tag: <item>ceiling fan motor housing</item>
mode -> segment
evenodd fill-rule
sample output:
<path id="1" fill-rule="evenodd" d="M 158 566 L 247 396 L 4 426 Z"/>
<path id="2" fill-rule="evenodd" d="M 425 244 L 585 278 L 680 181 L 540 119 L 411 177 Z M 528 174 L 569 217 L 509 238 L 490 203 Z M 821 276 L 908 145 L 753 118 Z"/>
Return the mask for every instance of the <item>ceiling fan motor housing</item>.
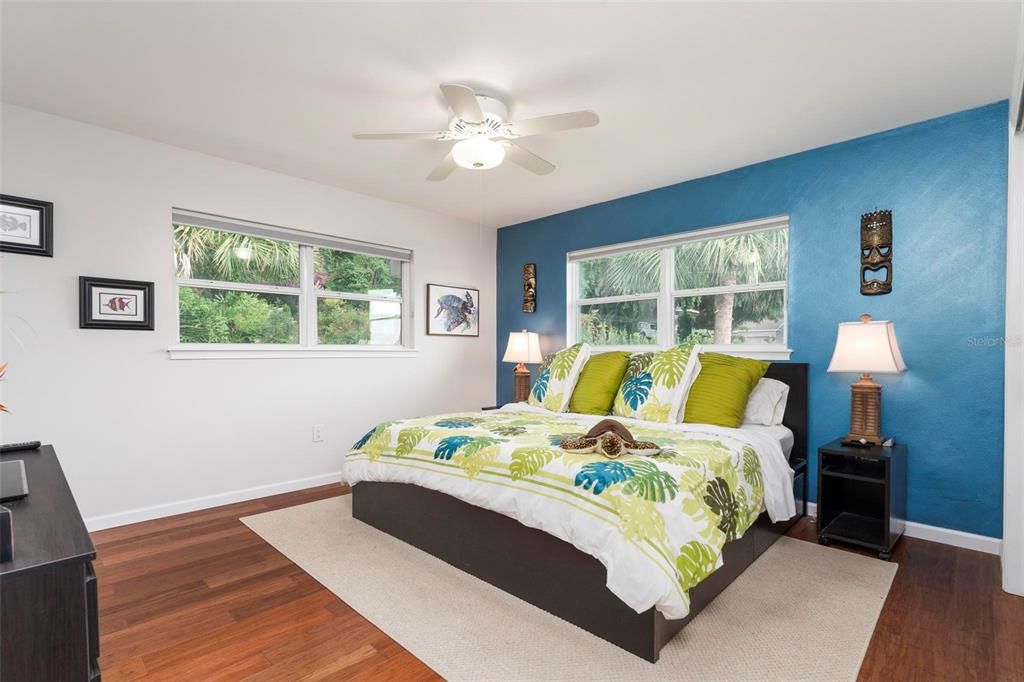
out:
<path id="1" fill-rule="evenodd" d="M 484 114 L 484 121 L 478 124 L 470 123 L 456 117 L 451 120 L 449 126 L 450 131 L 460 138 L 467 138 L 475 136 L 493 137 L 501 134 L 507 120 L 508 114 L 506 105 L 499 100 L 483 95 L 476 94 L 475 98 Z"/>

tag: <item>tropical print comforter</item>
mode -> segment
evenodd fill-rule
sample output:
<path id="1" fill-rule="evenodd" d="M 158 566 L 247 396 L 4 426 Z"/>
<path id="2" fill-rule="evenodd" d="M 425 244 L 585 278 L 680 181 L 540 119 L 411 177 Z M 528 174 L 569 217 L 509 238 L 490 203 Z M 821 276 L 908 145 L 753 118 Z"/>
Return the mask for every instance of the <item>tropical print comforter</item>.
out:
<path id="1" fill-rule="evenodd" d="M 507 515 L 528 526 L 544 530 L 602 561 L 608 570 L 607 588 L 639 613 L 655 606 L 668 618 L 683 618 L 689 611 L 688 591 L 720 566 L 723 544 L 742 535 L 766 507 L 774 521 L 793 516 L 792 473 L 777 440 L 741 430 L 690 424 L 665 424 L 622 418 L 636 439 L 655 442 L 667 449 L 655 457 L 626 456 L 612 461 L 599 454 L 570 454 L 557 447 L 563 438 L 584 433 L 601 417 L 554 412 L 520 403 L 494 411 L 451 414 L 380 423 L 360 439 L 346 457 L 344 479 L 353 486 L 363 480 L 410 483 L 449 494 L 466 502 Z"/>

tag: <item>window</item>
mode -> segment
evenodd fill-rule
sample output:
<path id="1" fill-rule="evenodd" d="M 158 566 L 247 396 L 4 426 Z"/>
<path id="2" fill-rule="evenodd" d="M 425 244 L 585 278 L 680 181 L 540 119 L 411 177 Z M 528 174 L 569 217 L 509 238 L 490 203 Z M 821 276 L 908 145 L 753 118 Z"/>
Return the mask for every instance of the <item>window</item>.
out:
<path id="1" fill-rule="evenodd" d="M 399 351 L 411 345 L 407 291 L 411 277 L 411 251 L 184 211 L 173 211 L 174 250 L 178 291 L 180 345 L 171 351 L 186 356 L 197 348 L 206 351 L 269 349 L 279 351 Z"/>
<path id="2" fill-rule="evenodd" d="M 745 344 L 747 354 L 777 358 L 787 355 L 786 300 L 788 269 L 788 220 L 783 217 L 717 228 L 694 231 L 673 236 L 570 253 L 568 257 L 569 296 L 567 322 L 569 342 L 584 341 L 602 347 L 663 347 L 688 342 L 714 346 Z"/>

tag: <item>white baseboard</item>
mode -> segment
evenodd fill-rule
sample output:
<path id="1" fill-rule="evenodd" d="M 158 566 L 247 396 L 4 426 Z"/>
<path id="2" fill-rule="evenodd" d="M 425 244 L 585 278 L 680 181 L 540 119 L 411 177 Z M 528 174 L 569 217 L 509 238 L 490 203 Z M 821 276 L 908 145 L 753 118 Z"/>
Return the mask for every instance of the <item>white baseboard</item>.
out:
<path id="1" fill-rule="evenodd" d="M 906 536 L 991 554 L 1000 555 L 1002 543 L 1002 539 L 908 521 L 907 520 L 905 531 Z M 808 502 L 807 507 L 809 516 L 817 517 L 815 503 Z"/>
<path id="2" fill-rule="evenodd" d="M 91 532 L 224 505 L 328 484 L 341 482 L 341 471 L 326 474 L 221 493 L 124 511 L 85 519 L 87 530 Z"/>

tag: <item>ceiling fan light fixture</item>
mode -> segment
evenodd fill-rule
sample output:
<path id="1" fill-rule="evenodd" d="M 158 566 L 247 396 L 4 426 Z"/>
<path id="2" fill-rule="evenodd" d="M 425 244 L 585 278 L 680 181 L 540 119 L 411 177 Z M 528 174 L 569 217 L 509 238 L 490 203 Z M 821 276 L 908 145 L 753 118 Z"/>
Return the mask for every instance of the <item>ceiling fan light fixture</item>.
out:
<path id="1" fill-rule="evenodd" d="M 452 156 L 457 165 L 472 170 L 483 170 L 493 168 L 501 164 L 505 156 L 505 150 L 503 146 L 492 140 L 482 137 L 476 137 L 459 141 L 452 149 Z"/>

